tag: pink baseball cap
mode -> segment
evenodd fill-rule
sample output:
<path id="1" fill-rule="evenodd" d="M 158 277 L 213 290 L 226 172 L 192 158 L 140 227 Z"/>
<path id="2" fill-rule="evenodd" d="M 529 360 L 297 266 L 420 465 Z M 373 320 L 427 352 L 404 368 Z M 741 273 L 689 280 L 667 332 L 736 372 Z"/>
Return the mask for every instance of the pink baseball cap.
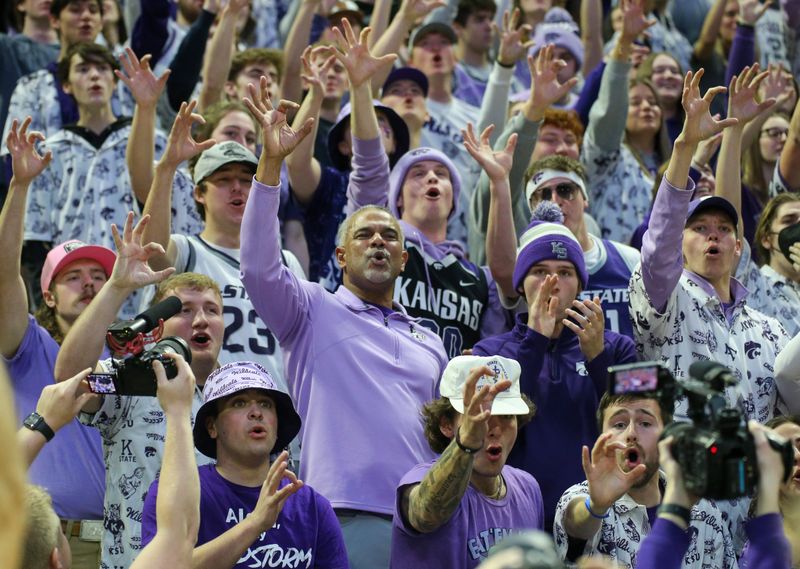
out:
<path id="1" fill-rule="evenodd" d="M 66 266 L 74 261 L 83 259 L 94 260 L 101 265 L 107 276 L 111 275 L 116 258 L 116 254 L 111 250 L 105 247 L 94 245 L 89 245 L 79 240 L 69 240 L 56 246 L 48 253 L 42 270 L 40 283 L 42 292 L 48 290 L 53 278 Z"/>

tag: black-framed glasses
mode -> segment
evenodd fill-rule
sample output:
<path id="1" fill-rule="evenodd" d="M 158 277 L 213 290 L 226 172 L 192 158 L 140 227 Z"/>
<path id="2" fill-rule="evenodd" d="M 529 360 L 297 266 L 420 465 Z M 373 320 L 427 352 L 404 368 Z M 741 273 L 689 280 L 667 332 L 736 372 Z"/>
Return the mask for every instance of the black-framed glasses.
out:
<path id="1" fill-rule="evenodd" d="M 577 192 L 581 191 L 579 186 L 577 184 L 564 182 L 558 184 L 554 187 L 542 187 L 533 192 L 532 199 L 534 202 L 545 201 L 552 201 L 553 191 L 562 199 L 569 201 L 572 201 L 575 197 Z"/>
<path id="2" fill-rule="evenodd" d="M 788 137 L 789 129 L 780 127 L 773 127 L 769 128 L 763 129 L 760 132 L 761 134 L 773 139 L 778 139 L 784 137 Z"/>

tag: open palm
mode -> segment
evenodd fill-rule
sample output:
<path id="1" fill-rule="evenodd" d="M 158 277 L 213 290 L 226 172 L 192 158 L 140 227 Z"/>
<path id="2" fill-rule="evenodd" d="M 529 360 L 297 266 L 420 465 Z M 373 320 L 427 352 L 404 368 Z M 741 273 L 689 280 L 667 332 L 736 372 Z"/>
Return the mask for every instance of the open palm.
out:
<path id="1" fill-rule="evenodd" d="M 465 147 L 470 154 L 481 166 L 486 172 L 490 179 L 502 178 L 508 175 L 513 163 L 513 154 L 517 138 L 515 134 L 510 137 L 506 146 L 503 150 L 496 151 L 491 147 L 490 137 L 495 125 L 490 125 L 481 133 L 480 140 L 476 137 L 472 123 L 467 123 L 467 130 L 462 130 Z"/>
<path id="2" fill-rule="evenodd" d="M 374 75 L 390 68 L 398 56 L 393 54 L 375 57 L 369 52 L 368 39 L 372 29 L 368 27 L 362 30 L 358 39 L 348 20 L 344 19 L 342 23 L 343 32 L 337 27 L 333 28 L 333 32 L 338 49 L 331 47 L 331 52 L 340 61 L 347 71 L 351 87 L 355 88 L 365 83 Z"/>
<path id="3" fill-rule="evenodd" d="M 751 67 L 745 67 L 739 76 L 734 76 L 731 81 L 729 89 L 728 117 L 737 118 L 742 126 L 776 103 L 776 99 L 772 98 L 759 103 L 755 100 L 759 85 L 768 77 L 769 72 L 758 73 L 760 66 L 756 63 Z"/>
<path id="4" fill-rule="evenodd" d="M 290 109 L 295 109 L 300 106 L 291 101 L 281 100 L 277 108 L 273 108 L 268 93 L 268 86 L 266 78 L 262 77 L 258 90 L 252 83 L 248 86 L 250 97 L 246 97 L 242 100 L 262 127 L 262 152 L 266 157 L 274 159 L 282 159 L 289 155 L 310 132 L 313 125 L 313 118 L 309 118 L 300 128 L 296 130 L 289 126 L 286 115 Z"/>
<path id="5" fill-rule="evenodd" d="M 685 77 L 682 103 L 685 113 L 685 121 L 681 137 L 689 143 L 696 144 L 714 135 L 728 127 L 738 123 L 738 119 L 732 118 L 717 120 L 709 113 L 710 106 L 715 96 L 726 91 L 725 87 L 715 87 L 708 90 L 704 96 L 700 95 L 699 83 L 705 71 L 702 68 L 695 73 L 689 71 Z"/>

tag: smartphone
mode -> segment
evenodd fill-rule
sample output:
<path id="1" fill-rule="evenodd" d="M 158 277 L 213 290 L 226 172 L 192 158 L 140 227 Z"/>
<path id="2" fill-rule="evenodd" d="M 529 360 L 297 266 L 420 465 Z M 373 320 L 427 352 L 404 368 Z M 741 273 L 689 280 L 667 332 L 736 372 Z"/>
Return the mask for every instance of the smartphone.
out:
<path id="1" fill-rule="evenodd" d="M 610 384 L 610 393 L 615 394 L 656 392 L 659 387 L 659 376 L 660 366 L 651 362 L 646 363 L 632 364 L 613 367 L 609 368 Z"/>
<path id="2" fill-rule="evenodd" d="M 97 394 L 116 394 L 116 387 L 114 381 L 114 375 L 105 373 L 94 373 L 88 375 L 86 378 L 90 391 Z"/>

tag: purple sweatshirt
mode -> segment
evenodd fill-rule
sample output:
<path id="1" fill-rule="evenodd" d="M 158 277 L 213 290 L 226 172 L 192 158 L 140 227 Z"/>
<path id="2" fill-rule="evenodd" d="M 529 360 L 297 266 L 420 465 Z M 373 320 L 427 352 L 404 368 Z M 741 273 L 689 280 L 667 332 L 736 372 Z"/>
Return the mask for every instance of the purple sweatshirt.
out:
<path id="1" fill-rule="evenodd" d="M 518 315 L 515 328 L 507 333 L 482 340 L 473 348 L 473 356 L 499 355 L 516 359 L 521 365 L 520 389 L 536 404 L 536 414 L 530 424 L 521 429 L 509 459 L 509 464 L 532 474 L 539 483 L 544 501 L 546 529 L 552 528 L 556 505 L 564 490 L 586 478 L 581 463 L 581 445 L 592 446 L 599 435 L 595 415 L 600 398 L 607 388 L 608 380 L 607 368 L 612 365 L 634 362 L 636 358 L 634 342 L 628 337 L 606 329 L 604 351 L 590 362 L 586 363 L 576 335 L 566 327 L 557 339 L 548 338 L 527 327 L 527 314 Z"/>
<path id="2" fill-rule="evenodd" d="M 278 220 L 279 187 L 266 186 L 254 180 L 242 223 L 241 242 L 241 278 L 257 312 L 278 339 L 285 354 L 286 379 L 298 411 L 303 420 L 301 462 L 303 479 L 332 502 L 333 508 L 346 508 L 392 515 L 395 490 L 402 476 L 417 464 L 434 458 L 424 436 L 418 413 L 422 405 L 438 396 L 437 385 L 447 361 L 441 339 L 420 326 L 399 305 L 386 317 L 376 306 L 367 304 L 343 285 L 332 295 L 318 284 L 298 280 L 281 262 Z"/>
<path id="3" fill-rule="evenodd" d="M 767 514 L 749 520 L 745 526 L 749 541 L 744 555 L 740 561 L 740 567 L 750 569 L 788 569 L 791 565 L 791 547 L 783 531 L 780 514 Z M 683 530 L 670 520 L 659 517 L 654 524 L 652 530 L 644 540 L 638 552 L 637 561 L 637 569 L 677 569 L 681 567 L 685 553 L 690 543 L 690 533 Z"/>

